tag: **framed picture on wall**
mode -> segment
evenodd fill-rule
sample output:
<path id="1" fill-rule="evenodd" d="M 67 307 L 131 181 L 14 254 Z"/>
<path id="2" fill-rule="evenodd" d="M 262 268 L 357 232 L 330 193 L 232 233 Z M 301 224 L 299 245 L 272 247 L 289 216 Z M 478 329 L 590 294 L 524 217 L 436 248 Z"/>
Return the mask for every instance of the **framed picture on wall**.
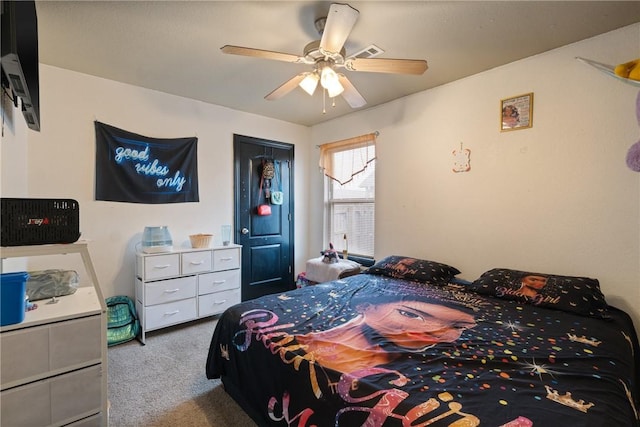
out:
<path id="1" fill-rule="evenodd" d="M 501 131 L 507 131 L 523 129 L 532 127 L 533 105 L 533 92 L 513 97 L 500 100 L 500 115 Z"/>

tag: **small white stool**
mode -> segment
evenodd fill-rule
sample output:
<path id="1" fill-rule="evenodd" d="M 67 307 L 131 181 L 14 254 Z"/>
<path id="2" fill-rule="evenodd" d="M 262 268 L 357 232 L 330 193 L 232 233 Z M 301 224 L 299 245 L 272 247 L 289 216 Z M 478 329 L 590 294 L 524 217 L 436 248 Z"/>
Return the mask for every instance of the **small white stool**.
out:
<path id="1" fill-rule="evenodd" d="M 360 264 L 354 261 L 339 259 L 339 262 L 335 263 L 326 263 L 322 261 L 323 257 L 321 257 L 308 260 L 306 263 L 306 279 L 314 282 L 321 283 L 339 279 L 359 273 L 361 268 Z"/>

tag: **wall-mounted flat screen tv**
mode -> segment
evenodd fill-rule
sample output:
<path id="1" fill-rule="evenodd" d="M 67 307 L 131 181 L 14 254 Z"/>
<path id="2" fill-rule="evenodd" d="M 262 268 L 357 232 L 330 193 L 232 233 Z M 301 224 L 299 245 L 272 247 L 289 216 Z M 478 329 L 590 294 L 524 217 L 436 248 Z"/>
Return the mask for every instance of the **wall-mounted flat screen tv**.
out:
<path id="1" fill-rule="evenodd" d="M 3 76 L 2 82 L 3 86 L 8 86 L 13 93 L 14 99 L 14 105 L 18 106 L 18 97 L 21 101 L 21 110 L 29 128 L 40 131 L 39 82 L 38 31 L 35 1 L 13 1 L 1 0 L 2 11 L 1 26 L 1 65 Z"/>

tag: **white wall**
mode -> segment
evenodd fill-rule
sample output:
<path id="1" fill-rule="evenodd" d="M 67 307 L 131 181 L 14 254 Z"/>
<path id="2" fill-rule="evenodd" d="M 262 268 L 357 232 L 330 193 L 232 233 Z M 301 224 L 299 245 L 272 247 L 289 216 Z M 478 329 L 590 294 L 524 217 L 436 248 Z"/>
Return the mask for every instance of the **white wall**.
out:
<path id="1" fill-rule="evenodd" d="M 7 92 L 2 91 L 2 142 L 2 146 L 0 152 L 0 157 L 2 174 L 0 176 L 0 186 L 2 197 L 21 197 L 27 192 L 27 185 L 26 176 L 28 144 L 25 142 L 27 138 L 28 128 L 24 119 L 19 109 L 14 106 Z"/>
<path id="2" fill-rule="evenodd" d="M 120 294 L 134 296 L 134 253 L 145 225 L 168 225 L 176 246 L 189 246 L 188 234 L 211 232 L 215 234 L 214 244 L 220 244 L 220 228 L 222 224 L 233 224 L 233 133 L 295 144 L 296 236 L 296 272 L 302 269 L 306 260 L 307 234 L 306 193 L 308 169 L 306 165 L 310 143 L 310 128 L 115 82 L 41 64 L 40 73 L 41 132 L 25 131 L 25 135 L 6 129 L 2 144 L 2 196 L 49 198 L 70 198 L 78 200 L 80 208 L 80 229 L 83 238 L 91 241 L 90 250 L 105 297 Z M 146 136 L 165 138 L 198 136 L 199 203 L 185 203 L 154 205 L 94 201 L 95 169 L 95 120 Z M 50 259 L 29 261 L 29 269 L 48 268 L 73 268 L 75 263 L 59 257 L 52 267 Z M 28 168 L 21 154 L 15 155 L 14 145 L 28 147 Z M 24 186 L 13 186 L 28 181 L 28 192 Z M 4 169 L 14 161 L 18 163 L 13 167 Z"/>
<path id="3" fill-rule="evenodd" d="M 629 311 L 640 330 L 640 174 L 625 167 L 627 149 L 638 140 L 640 129 L 635 113 L 635 101 L 640 89 L 619 81 L 576 60 L 577 56 L 612 65 L 639 57 L 640 23 L 533 57 L 314 127 L 313 144 L 320 144 L 378 130 L 376 198 L 376 259 L 393 254 L 409 255 L 448 263 L 461 269 L 461 277 L 472 280 L 491 267 L 502 267 L 598 278 L 609 303 Z M 499 129 L 499 100 L 528 92 L 534 92 L 533 128 L 501 133 Z M 452 151 L 461 145 L 471 150 L 471 172 L 454 174 Z M 321 192 L 312 191 L 311 223 L 321 223 Z M 310 229 L 310 245 L 318 250 L 324 246 L 319 228 Z M 322 177 L 317 170 L 311 176 L 310 189 L 321 185 Z M 310 163 L 317 164 L 318 150 L 312 150 Z"/>

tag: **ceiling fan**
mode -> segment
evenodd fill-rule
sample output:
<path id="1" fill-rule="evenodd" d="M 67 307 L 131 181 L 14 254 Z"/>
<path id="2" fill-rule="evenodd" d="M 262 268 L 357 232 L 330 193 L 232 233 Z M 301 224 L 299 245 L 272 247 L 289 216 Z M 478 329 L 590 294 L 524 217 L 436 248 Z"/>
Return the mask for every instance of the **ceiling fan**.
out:
<path id="1" fill-rule="evenodd" d="M 319 83 L 328 96 L 333 99 L 340 94 L 353 109 L 366 105 L 366 101 L 344 74 L 335 71 L 342 68 L 351 71 L 422 75 L 428 68 L 426 60 L 405 59 L 364 58 L 353 56 L 346 56 L 344 45 L 359 15 L 359 11 L 347 4 L 332 3 L 328 15 L 315 21 L 315 26 L 321 36 L 320 40 L 313 41 L 306 45 L 301 56 L 293 54 L 230 45 L 226 45 L 221 48 L 222 53 L 255 57 L 286 62 L 313 65 L 313 70 L 299 73 L 264 97 L 268 100 L 277 100 L 299 86 L 312 96 Z"/>

